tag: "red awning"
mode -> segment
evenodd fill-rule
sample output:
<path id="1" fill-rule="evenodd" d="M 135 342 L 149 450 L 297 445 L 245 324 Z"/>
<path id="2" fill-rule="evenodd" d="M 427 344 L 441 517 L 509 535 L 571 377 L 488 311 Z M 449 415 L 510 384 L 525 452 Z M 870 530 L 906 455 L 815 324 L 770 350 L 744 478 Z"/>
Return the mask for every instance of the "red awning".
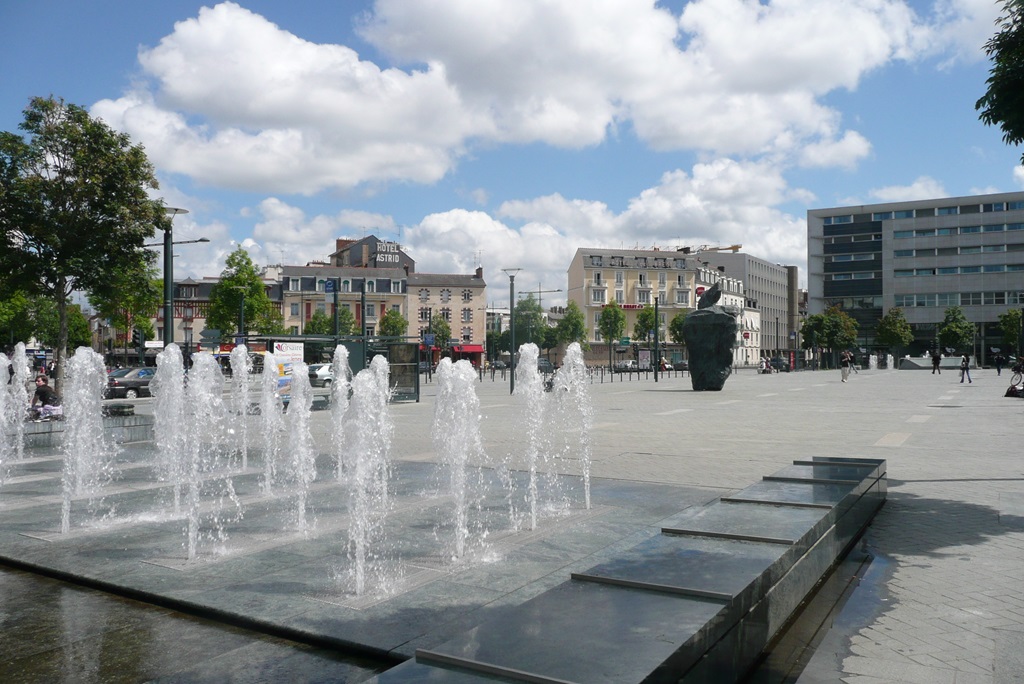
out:
<path id="1" fill-rule="evenodd" d="M 456 345 L 452 347 L 453 352 L 458 353 L 484 353 L 483 345 Z"/>

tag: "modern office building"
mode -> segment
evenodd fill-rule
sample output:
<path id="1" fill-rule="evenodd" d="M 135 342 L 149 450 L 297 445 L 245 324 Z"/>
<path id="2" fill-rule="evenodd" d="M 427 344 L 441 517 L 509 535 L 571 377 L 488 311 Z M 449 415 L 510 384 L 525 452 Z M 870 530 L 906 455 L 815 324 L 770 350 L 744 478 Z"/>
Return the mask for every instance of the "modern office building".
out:
<path id="1" fill-rule="evenodd" d="M 731 253 L 707 251 L 699 253 L 698 257 L 702 265 L 717 269 L 724 269 L 724 273 L 743 282 L 748 308 L 759 310 L 761 351 L 763 356 L 773 356 L 785 354 L 796 349 L 796 336 L 794 332 L 799 327 L 798 290 L 798 270 L 796 266 L 785 266 L 741 252 Z"/>
<path id="2" fill-rule="evenodd" d="M 908 353 L 920 355 L 935 346 L 937 330 L 948 307 L 959 306 L 978 331 L 973 352 L 982 364 L 992 353 L 991 349 L 1004 347 L 997 316 L 1024 303 L 1024 192 L 985 195 L 808 210 L 808 313 L 817 314 L 837 305 L 859 322 L 862 346 L 873 347 L 877 322 L 891 306 L 901 307 L 916 336 Z"/>

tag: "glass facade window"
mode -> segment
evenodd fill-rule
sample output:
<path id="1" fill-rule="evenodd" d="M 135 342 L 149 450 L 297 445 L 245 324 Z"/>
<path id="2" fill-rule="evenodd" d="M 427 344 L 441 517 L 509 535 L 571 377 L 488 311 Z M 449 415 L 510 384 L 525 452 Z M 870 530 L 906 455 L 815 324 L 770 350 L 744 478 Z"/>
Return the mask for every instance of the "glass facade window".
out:
<path id="1" fill-rule="evenodd" d="M 1024 264 L 1011 264 L 1007 266 L 1007 272 L 1017 272 L 1024 271 Z"/>
<path id="2" fill-rule="evenodd" d="M 914 237 L 930 237 L 936 235 L 935 229 L 918 229 L 914 231 Z"/>
<path id="3" fill-rule="evenodd" d="M 914 218 L 914 210 L 901 210 L 894 212 L 894 219 L 903 219 Z"/>
<path id="4" fill-rule="evenodd" d="M 893 272 L 894 277 L 911 277 L 915 274 L 913 269 L 898 269 Z"/>
<path id="5" fill-rule="evenodd" d="M 966 234 L 981 233 L 981 226 L 963 226 L 959 229 L 960 234 Z"/>
<path id="6" fill-rule="evenodd" d="M 984 305 L 1006 305 L 1006 292 L 984 292 Z"/>
<path id="7" fill-rule="evenodd" d="M 937 209 L 937 213 L 939 216 L 950 215 L 955 215 L 959 214 L 959 206 L 952 206 L 950 207 L 940 207 Z"/>
<path id="8" fill-rule="evenodd" d="M 852 274 L 854 279 L 857 280 L 874 279 L 874 272 L 860 272 Z"/>
<path id="9" fill-rule="evenodd" d="M 913 257 L 915 254 L 915 250 L 911 249 L 905 249 L 901 250 L 894 250 L 894 258 L 904 258 Z"/>
<path id="10" fill-rule="evenodd" d="M 1011 223 L 1006 225 L 1006 231 L 1013 231 L 1024 230 L 1024 223 Z"/>
<path id="11" fill-rule="evenodd" d="M 993 264 L 989 265 L 982 266 L 983 273 L 992 273 L 1005 272 L 1006 268 L 1004 264 Z"/>
<path id="12" fill-rule="evenodd" d="M 894 231 L 893 235 L 894 239 L 903 239 L 910 238 L 914 237 L 914 232 L 910 230 L 904 230 L 902 231 Z"/>
<path id="13" fill-rule="evenodd" d="M 971 293 L 961 293 L 960 300 L 960 305 L 965 306 L 978 306 L 982 305 L 983 295 L 981 292 L 973 292 Z"/>
<path id="14" fill-rule="evenodd" d="M 960 300 L 959 293 L 955 292 L 951 292 L 947 293 L 936 293 L 936 305 L 944 307 L 954 306 L 958 305 Z"/>
<path id="15" fill-rule="evenodd" d="M 1024 210 L 1024 201 L 1013 201 L 1008 203 L 1007 204 L 1007 210 Z"/>
<path id="16" fill-rule="evenodd" d="M 937 275 L 955 275 L 959 273 L 959 267 L 941 267 L 937 269 Z"/>
<path id="17" fill-rule="evenodd" d="M 960 273 L 962 274 L 981 273 L 981 266 L 961 266 L 960 269 Z"/>
<path id="18" fill-rule="evenodd" d="M 1006 252 L 1006 244 L 1001 245 L 987 245 L 982 247 L 983 252 Z"/>
<path id="19" fill-rule="evenodd" d="M 840 216 L 833 216 L 824 218 L 824 225 L 831 225 L 851 223 L 853 222 L 853 215 L 842 215 Z"/>
<path id="20" fill-rule="evenodd" d="M 834 281 L 847 280 L 852 280 L 852 274 L 833 274 L 832 278 Z"/>
<path id="21" fill-rule="evenodd" d="M 947 227 L 945 228 L 936 228 L 936 234 L 940 236 L 956 235 L 958 232 L 958 228 Z"/>
<path id="22" fill-rule="evenodd" d="M 960 248 L 960 254 L 977 254 L 981 253 L 981 248 L 980 244 L 975 246 L 964 246 Z"/>
<path id="23" fill-rule="evenodd" d="M 982 204 L 982 210 L 984 213 L 993 212 L 999 212 L 1006 211 L 1006 203 L 1000 202 L 995 203 Z"/>
<path id="24" fill-rule="evenodd" d="M 893 219 L 893 211 L 887 212 L 877 212 L 872 214 L 872 221 L 878 221 L 889 220 Z"/>
<path id="25" fill-rule="evenodd" d="M 915 276 L 935 276 L 935 268 L 923 268 L 921 269 L 915 269 Z"/>

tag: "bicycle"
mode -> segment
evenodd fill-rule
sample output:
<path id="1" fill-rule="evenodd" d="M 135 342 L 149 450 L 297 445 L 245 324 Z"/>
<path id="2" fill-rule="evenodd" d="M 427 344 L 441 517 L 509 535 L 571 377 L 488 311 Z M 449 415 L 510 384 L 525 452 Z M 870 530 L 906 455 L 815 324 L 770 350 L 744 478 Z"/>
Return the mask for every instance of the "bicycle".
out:
<path id="1" fill-rule="evenodd" d="M 1017 387 L 1021 385 L 1022 379 L 1024 379 L 1024 363 L 1019 362 L 1011 367 L 1012 376 L 1011 377 L 1011 387 Z"/>

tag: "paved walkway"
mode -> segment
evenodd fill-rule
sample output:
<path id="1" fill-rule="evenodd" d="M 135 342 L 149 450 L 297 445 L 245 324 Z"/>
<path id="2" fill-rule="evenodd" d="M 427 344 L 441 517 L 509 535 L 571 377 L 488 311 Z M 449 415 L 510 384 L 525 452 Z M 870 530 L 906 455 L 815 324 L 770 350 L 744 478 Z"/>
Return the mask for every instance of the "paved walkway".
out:
<path id="1" fill-rule="evenodd" d="M 874 559 L 864 566 L 802 673 L 763 672 L 763 681 L 844 682 L 999 683 L 1024 680 L 1024 466 L 1017 451 L 1024 401 L 1003 397 L 1009 374 L 978 370 L 972 384 L 960 384 L 956 373 L 933 375 L 928 371 L 862 371 L 840 384 L 838 370 L 764 375 L 745 370 L 731 377 L 721 393 L 692 393 L 687 377 L 622 379 L 591 385 L 595 412 L 593 436 L 593 477 L 696 487 L 723 494 L 739 489 L 797 459 L 825 455 L 887 458 L 890 497 L 865 537 L 864 547 Z M 360 681 L 373 675 L 379 665 L 134 603 L 15 572 L 0 573 L 0 680 L 5 682 L 266 681 Z M 504 382 L 479 383 L 485 446 L 489 453 L 516 453 L 522 432 L 520 408 Z M 427 385 L 421 403 L 394 405 L 396 460 L 432 461 L 430 433 L 435 385 Z M 320 414 L 318 434 L 326 435 L 326 419 Z"/>

